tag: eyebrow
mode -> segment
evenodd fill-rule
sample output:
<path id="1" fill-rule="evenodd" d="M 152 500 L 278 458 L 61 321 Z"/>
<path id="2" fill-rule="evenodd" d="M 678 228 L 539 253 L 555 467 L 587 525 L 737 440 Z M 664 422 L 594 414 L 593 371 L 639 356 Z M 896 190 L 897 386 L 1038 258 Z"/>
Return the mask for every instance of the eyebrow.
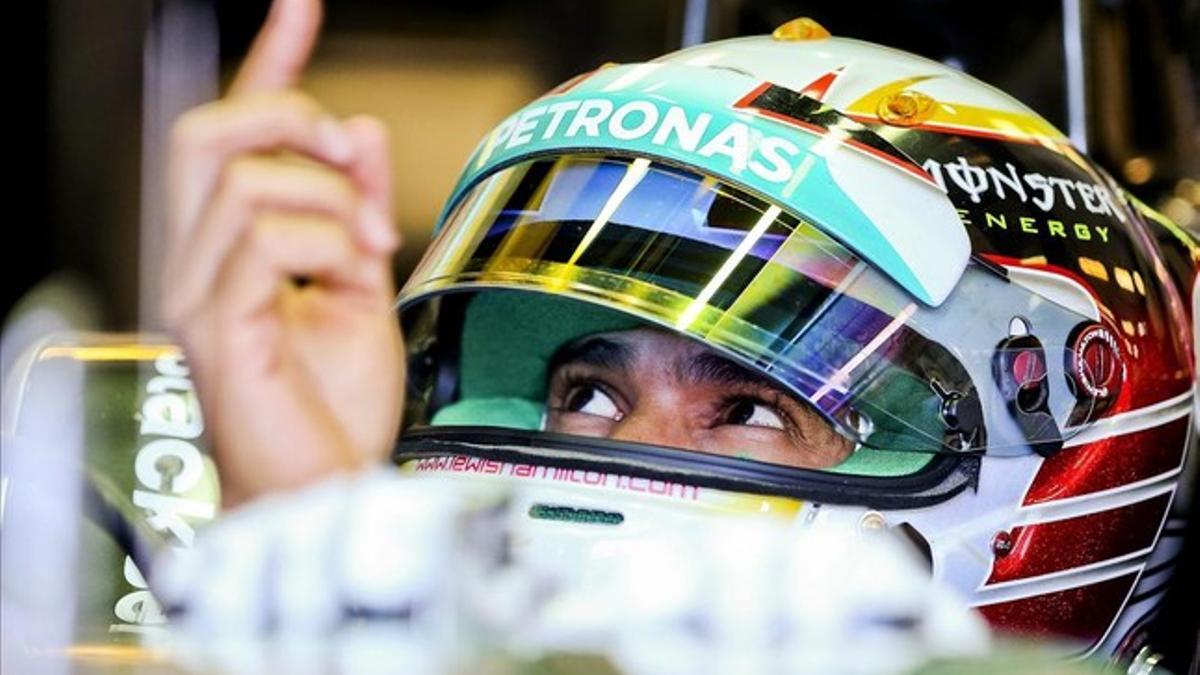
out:
<path id="1" fill-rule="evenodd" d="M 634 359 L 633 350 L 629 346 L 616 341 L 600 337 L 591 337 L 583 340 L 569 343 L 560 348 L 550 359 L 548 373 L 553 373 L 563 366 L 570 364 L 586 365 L 609 370 L 628 370 Z"/>
<path id="2" fill-rule="evenodd" d="M 753 385 L 773 390 L 785 395 L 792 396 L 772 380 L 720 354 L 705 351 L 676 368 L 676 377 L 681 381 L 694 385 Z"/>

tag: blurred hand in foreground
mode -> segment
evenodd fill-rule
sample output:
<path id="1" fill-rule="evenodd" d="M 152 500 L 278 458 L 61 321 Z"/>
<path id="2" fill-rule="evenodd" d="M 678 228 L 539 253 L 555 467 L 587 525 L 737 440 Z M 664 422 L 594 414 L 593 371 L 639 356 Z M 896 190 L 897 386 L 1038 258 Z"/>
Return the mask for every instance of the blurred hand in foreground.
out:
<path id="1" fill-rule="evenodd" d="M 402 341 L 391 305 L 394 293 L 390 260 L 400 244 L 391 220 L 388 140 L 381 122 L 368 118 L 337 119 L 295 87 L 315 43 L 323 12 L 319 0 L 277 0 L 226 98 L 187 111 L 174 125 L 169 160 L 169 241 L 163 316 L 189 357 L 214 443 L 226 507 L 272 492 L 297 488 L 329 475 L 373 464 L 385 458 L 395 437 L 402 403 Z"/>

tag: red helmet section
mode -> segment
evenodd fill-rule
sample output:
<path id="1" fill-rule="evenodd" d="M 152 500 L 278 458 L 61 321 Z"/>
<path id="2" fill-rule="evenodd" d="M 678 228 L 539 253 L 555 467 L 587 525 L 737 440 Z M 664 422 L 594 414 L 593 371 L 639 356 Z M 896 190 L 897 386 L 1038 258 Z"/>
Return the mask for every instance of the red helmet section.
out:
<path id="1" fill-rule="evenodd" d="M 1087 292 L 1098 311 L 1099 321 L 1079 326 L 1070 339 L 1067 369 L 1072 381 L 1051 383 L 1075 391 L 1078 387 L 1097 397 L 1096 424 L 1056 454 L 1044 459 L 1022 498 L 1022 510 L 1072 503 L 1072 517 L 1036 517 L 1034 524 L 1015 525 L 998 531 L 992 545 L 994 562 L 986 587 L 1040 579 L 1123 560 L 1148 560 L 1172 506 L 1192 424 L 1190 413 L 1178 413 L 1192 390 L 1191 319 L 1187 301 L 1197 270 L 1195 254 L 1176 238 L 1160 235 L 1161 225 L 1142 216 L 1107 175 L 1069 147 L 1023 139 L 1000 139 L 930 132 L 901 134 L 898 145 L 947 189 L 969 231 L 975 254 L 1001 266 L 1054 274 Z M 1133 596 L 1144 567 L 1077 586 L 983 606 L 981 611 L 995 627 L 1025 634 L 1071 636 L 1095 647 L 1113 628 Z M 1095 499 L 1147 485 L 1162 487 L 1142 499 L 1132 495 L 1128 501 Z M 1177 262 L 1192 259 L 1190 268 Z"/>

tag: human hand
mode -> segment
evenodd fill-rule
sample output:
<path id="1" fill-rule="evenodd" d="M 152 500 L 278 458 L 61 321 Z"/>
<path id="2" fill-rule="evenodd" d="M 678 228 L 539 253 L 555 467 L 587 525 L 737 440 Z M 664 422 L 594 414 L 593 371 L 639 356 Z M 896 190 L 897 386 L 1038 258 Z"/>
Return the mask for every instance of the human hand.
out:
<path id="1" fill-rule="evenodd" d="M 295 87 L 316 40 L 322 13 L 320 0 L 277 0 L 226 98 L 186 111 L 173 128 L 169 160 L 168 245 L 163 316 L 187 353 L 212 435 L 225 504 L 232 506 L 269 492 L 298 488 L 326 475 L 374 464 L 386 456 L 394 439 L 402 405 L 402 342 L 392 303 L 394 293 L 390 261 L 400 242 L 391 221 L 388 140 L 382 124 L 371 118 L 336 119 Z"/>

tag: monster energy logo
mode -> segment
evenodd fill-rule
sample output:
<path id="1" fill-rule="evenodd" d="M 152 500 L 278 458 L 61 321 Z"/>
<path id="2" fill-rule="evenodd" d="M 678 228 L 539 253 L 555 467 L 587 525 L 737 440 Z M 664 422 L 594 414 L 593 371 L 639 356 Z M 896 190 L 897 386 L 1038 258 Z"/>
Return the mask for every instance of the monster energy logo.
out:
<path id="1" fill-rule="evenodd" d="M 1029 203 L 1046 213 L 1054 211 L 1057 203 L 1071 210 L 1083 209 L 1092 214 L 1113 216 L 1125 223 L 1125 212 L 1115 204 L 1111 191 L 1105 186 L 1080 180 L 1074 180 L 1031 172 L 1019 172 L 1015 166 L 1006 162 L 1003 167 L 989 166 L 985 168 L 968 163 L 965 158 L 959 157 L 955 162 L 942 163 L 930 158 L 922 166 L 943 189 L 967 195 L 973 204 L 983 203 L 985 196 L 992 200 L 1019 200 L 1022 204 Z"/>

